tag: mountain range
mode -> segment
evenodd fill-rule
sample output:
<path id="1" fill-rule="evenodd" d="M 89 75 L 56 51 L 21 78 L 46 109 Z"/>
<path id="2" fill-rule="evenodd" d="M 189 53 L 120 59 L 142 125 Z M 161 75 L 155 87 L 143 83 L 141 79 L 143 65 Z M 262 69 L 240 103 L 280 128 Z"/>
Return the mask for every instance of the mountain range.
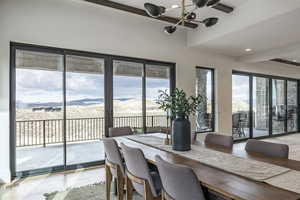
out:
<path id="1" fill-rule="evenodd" d="M 63 102 L 41 102 L 25 103 L 21 101 L 17 101 L 16 106 L 18 108 L 29 108 L 48 107 L 61 107 L 63 106 Z M 104 103 L 104 98 L 86 98 L 82 99 L 74 100 L 70 101 L 66 101 L 67 105 L 72 106 L 78 105 L 79 106 L 85 106 L 97 104 Z M 131 99 L 133 98 L 117 98 L 113 100 L 126 101 Z"/>

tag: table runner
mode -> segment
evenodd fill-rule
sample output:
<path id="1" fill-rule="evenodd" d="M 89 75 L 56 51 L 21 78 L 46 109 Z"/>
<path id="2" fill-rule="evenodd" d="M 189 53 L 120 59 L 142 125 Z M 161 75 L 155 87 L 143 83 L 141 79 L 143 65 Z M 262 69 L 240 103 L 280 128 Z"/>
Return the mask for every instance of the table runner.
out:
<path id="1" fill-rule="evenodd" d="M 221 152 L 206 148 L 199 145 L 192 145 L 191 150 L 183 152 L 173 150 L 171 145 L 163 145 L 163 138 L 151 135 L 147 136 L 136 135 L 134 136 L 129 136 L 128 138 L 134 141 L 138 142 L 169 152 L 182 156 L 219 169 L 244 177 L 257 181 L 263 181 L 270 178 L 290 171 L 290 169 L 275 165 L 271 164 L 248 159 L 243 158 L 235 156 L 231 154 Z"/>
<path id="2" fill-rule="evenodd" d="M 158 137 L 151 135 L 144 136 L 138 135 L 133 136 L 128 136 L 127 138 L 134 141 L 156 148 L 179 155 L 185 157 L 195 160 L 199 162 L 222 170 L 244 177 L 257 181 L 261 181 L 276 187 L 294 192 L 300 194 L 300 172 L 268 163 L 252 160 L 235 156 L 234 155 L 217 151 L 206 148 L 199 145 L 192 145 L 191 150 L 184 152 L 174 151 L 170 145 L 163 145 L 163 137 Z"/>

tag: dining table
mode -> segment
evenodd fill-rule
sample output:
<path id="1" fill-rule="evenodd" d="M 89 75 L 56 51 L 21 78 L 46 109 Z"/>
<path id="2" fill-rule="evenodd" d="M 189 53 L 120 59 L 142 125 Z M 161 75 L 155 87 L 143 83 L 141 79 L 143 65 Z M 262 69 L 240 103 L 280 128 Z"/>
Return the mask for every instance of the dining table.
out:
<path id="1" fill-rule="evenodd" d="M 184 152 L 179 152 L 172 150 L 172 145 L 167 145 L 163 144 L 165 134 L 159 133 L 153 133 L 151 134 L 142 134 L 130 136 L 114 137 L 118 144 L 123 143 L 131 147 L 138 148 L 142 150 L 148 162 L 155 165 L 155 156 L 158 155 L 168 162 L 191 167 L 194 171 L 202 187 L 206 190 L 215 194 L 218 198 L 226 200 L 228 199 L 239 200 L 300 200 L 300 194 L 299 190 L 300 180 L 300 161 L 288 159 L 279 159 L 267 157 L 260 154 L 247 152 L 244 148 L 242 144 L 234 144 L 233 149 L 228 149 L 215 145 L 208 145 L 200 140 L 193 141 L 192 150 Z M 251 171 L 251 173 L 243 173 L 243 169 L 248 172 Z"/>

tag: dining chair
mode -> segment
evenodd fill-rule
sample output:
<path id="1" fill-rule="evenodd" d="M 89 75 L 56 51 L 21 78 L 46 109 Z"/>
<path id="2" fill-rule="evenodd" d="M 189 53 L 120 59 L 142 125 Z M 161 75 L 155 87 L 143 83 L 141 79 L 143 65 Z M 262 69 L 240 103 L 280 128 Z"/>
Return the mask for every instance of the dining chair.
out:
<path id="1" fill-rule="evenodd" d="M 231 136 L 222 135 L 218 134 L 214 134 L 210 133 L 211 134 L 207 134 L 204 141 L 205 143 L 205 144 L 221 146 L 221 147 L 230 148 L 230 150 L 233 146 L 233 137 Z"/>
<path id="2" fill-rule="evenodd" d="M 132 148 L 125 145 L 121 142 L 121 147 L 127 168 L 126 171 L 126 194 L 127 200 L 132 200 L 132 193 L 134 188 L 136 192 L 144 197 L 144 200 L 156 200 L 161 199 L 161 190 L 162 186 L 160 178 L 157 172 L 153 171 L 150 171 L 146 160 L 143 153 L 140 149 L 136 148 Z"/>
<path id="3" fill-rule="evenodd" d="M 106 158 L 105 162 L 106 182 L 106 199 L 109 200 L 110 198 L 111 185 L 113 177 L 116 180 L 118 200 L 123 200 L 124 196 L 125 173 L 125 168 L 123 160 L 118 146 L 116 141 L 114 139 L 110 138 L 106 138 L 101 141 L 103 141 Z"/>
<path id="4" fill-rule="evenodd" d="M 158 155 L 155 158 L 156 162 L 162 182 L 163 187 L 162 196 L 162 200 L 205 200 L 205 196 L 203 192 L 202 188 L 197 177 L 192 169 L 188 167 L 179 165 L 172 164 L 165 161 Z"/>
<path id="5" fill-rule="evenodd" d="M 109 137 L 116 137 L 120 136 L 133 135 L 133 131 L 132 131 L 131 127 L 110 127 L 109 130 Z"/>
<path id="6" fill-rule="evenodd" d="M 245 149 L 248 152 L 253 152 L 261 154 L 265 156 L 271 157 L 278 158 L 288 159 L 289 153 L 289 146 L 285 144 L 281 144 L 268 142 L 252 139 L 249 139 L 246 144 Z"/>

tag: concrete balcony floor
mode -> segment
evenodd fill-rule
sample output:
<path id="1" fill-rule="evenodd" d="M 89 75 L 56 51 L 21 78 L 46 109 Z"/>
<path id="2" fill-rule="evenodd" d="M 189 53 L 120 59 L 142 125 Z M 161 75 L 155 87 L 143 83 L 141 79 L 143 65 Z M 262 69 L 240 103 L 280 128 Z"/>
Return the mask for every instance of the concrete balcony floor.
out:
<path id="1" fill-rule="evenodd" d="M 23 147 L 17 147 L 16 154 L 16 168 L 17 172 L 30 170 L 43 168 L 63 165 L 63 144 L 52 144 L 45 147 L 41 146 Z M 67 144 L 67 163 L 68 165 L 84 163 L 102 160 L 104 160 L 104 149 L 102 141 L 88 141 L 84 142 L 71 143 Z"/>

